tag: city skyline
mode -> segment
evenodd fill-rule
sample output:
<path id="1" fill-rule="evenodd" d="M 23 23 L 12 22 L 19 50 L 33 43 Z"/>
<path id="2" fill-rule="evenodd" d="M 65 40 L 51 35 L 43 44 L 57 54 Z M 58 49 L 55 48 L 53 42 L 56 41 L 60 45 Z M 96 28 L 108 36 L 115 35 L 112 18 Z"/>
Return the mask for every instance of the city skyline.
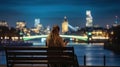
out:
<path id="1" fill-rule="evenodd" d="M 33 27 L 34 25 L 34 20 L 35 18 L 39 18 L 40 19 L 40 23 L 44 25 L 45 26 L 50 25 L 51 27 L 54 23 L 55 24 L 61 25 L 64 19 L 64 16 L 67 16 L 68 21 L 70 25 L 74 26 L 78 25 L 81 26 L 85 26 L 86 22 L 86 10 L 91 10 L 91 14 L 93 17 L 93 24 L 96 24 L 104 27 L 106 24 L 110 24 L 110 25 L 114 23 L 115 21 L 115 16 L 118 16 L 118 23 L 120 22 L 120 18 L 119 20 L 120 14 L 120 7 L 119 0 L 32 0 L 9 0 L 11 1 L 5 0 L 0 0 L 0 20 L 4 20 L 8 22 L 11 26 L 15 26 L 15 23 L 18 21 L 25 21 L 27 23 L 27 27 Z"/>

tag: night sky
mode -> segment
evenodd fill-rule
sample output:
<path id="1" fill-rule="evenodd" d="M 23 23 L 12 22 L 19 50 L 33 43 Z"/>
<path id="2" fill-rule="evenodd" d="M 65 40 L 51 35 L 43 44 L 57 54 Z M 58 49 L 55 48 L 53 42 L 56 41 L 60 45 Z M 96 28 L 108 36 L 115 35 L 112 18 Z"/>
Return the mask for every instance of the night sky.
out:
<path id="1" fill-rule="evenodd" d="M 86 10 L 91 10 L 91 11 L 93 18 L 93 23 L 104 27 L 106 24 L 110 24 L 110 25 L 114 23 L 115 21 L 115 16 L 118 16 L 118 20 L 120 24 L 120 0 L 0 0 L 0 20 L 4 20 L 8 22 L 10 25 L 15 27 L 15 23 L 18 21 L 25 21 L 27 23 L 27 27 L 33 27 L 34 25 L 34 19 L 36 18 L 40 18 L 41 22 L 39 22 L 45 26 L 49 25 L 52 26 L 54 24 L 62 25 L 61 24 L 64 18 L 64 16 L 67 16 L 68 20 L 70 25 L 74 26 L 78 25 L 82 27 L 85 26 L 86 20 Z"/>

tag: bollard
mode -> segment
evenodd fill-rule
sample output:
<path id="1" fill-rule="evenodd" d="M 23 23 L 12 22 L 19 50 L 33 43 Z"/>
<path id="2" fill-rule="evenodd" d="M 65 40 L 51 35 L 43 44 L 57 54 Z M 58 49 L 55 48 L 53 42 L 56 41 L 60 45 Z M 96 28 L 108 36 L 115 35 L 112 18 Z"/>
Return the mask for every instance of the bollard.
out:
<path id="1" fill-rule="evenodd" d="M 84 55 L 84 66 L 86 66 L 86 55 Z"/>
<path id="2" fill-rule="evenodd" d="M 106 59 L 105 54 L 103 57 L 104 61 L 103 59 L 104 67 L 106 64 Z"/>

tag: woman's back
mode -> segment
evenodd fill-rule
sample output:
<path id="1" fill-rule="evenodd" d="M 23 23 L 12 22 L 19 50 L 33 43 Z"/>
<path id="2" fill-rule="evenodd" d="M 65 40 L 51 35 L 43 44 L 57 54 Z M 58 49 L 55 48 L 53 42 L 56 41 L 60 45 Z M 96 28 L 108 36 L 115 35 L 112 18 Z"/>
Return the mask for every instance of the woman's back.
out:
<path id="1" fill-rule="evenodd" d="M 55 38 L 50 35 L 47 37 L 46 44 L 48 47 L 64 47 L 62 38 L 59 36 L 55 36 Z"/>
<path id="2" fill-rule="evenodd" d="M 53 26 L 53 28 L 46 40 L 46 45 L 49 47 L 65 47 L 67 43 L 68 42 L 64 42 L 62 38 L 62 37 L 59 36 L 59 28 L 56 24 L 56 26 Z"/>

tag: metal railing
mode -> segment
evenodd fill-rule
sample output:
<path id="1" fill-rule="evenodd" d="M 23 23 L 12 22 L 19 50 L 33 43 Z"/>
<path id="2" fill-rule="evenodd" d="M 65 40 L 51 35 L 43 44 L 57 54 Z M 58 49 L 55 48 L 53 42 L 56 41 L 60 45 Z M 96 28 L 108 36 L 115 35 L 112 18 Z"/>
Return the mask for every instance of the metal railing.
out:
<path id="1" fill-rule="evenodd" d="M 78 60 L 79 62 L 82 62 L 79 60 L 79 58 L 83 58 L 83 65 L 82 66 L 94 66 L 94 64 L 97 64 L 98 61 L 100 60 L 101 61 L 101 63 L 99 63 L 100 65 L 97 65 L 97 66 L 111 66 L 112 65 L 112 66 L 120 66 L 120 55 L 117 56 L 106 56 L 106 55 L 99 55 L 99 56 L 87 56 L 87 55 L 84 55 L 84 56 L 78 56 Z M 91 61 L 90 63 L 92 63 L 94 61 L 96 62 L 90 65 L 88 64 L 89 62 L 88 61 Z M 92 59 L 90 59 L 91 57 Z M 116 61 L 116 62 L 113 61 Z M 97 58 L 95 59 L 95 58 Z M 116 63 L 116 62 L 118 62 Z M 81 64 L 79 63 L 81 65 Z M 118 65 L 117 64 L 118 63 Z M 113 65 L 112 64 L 113 64 Z M 96 66 L 96 65 L 95 66 Z"/>

